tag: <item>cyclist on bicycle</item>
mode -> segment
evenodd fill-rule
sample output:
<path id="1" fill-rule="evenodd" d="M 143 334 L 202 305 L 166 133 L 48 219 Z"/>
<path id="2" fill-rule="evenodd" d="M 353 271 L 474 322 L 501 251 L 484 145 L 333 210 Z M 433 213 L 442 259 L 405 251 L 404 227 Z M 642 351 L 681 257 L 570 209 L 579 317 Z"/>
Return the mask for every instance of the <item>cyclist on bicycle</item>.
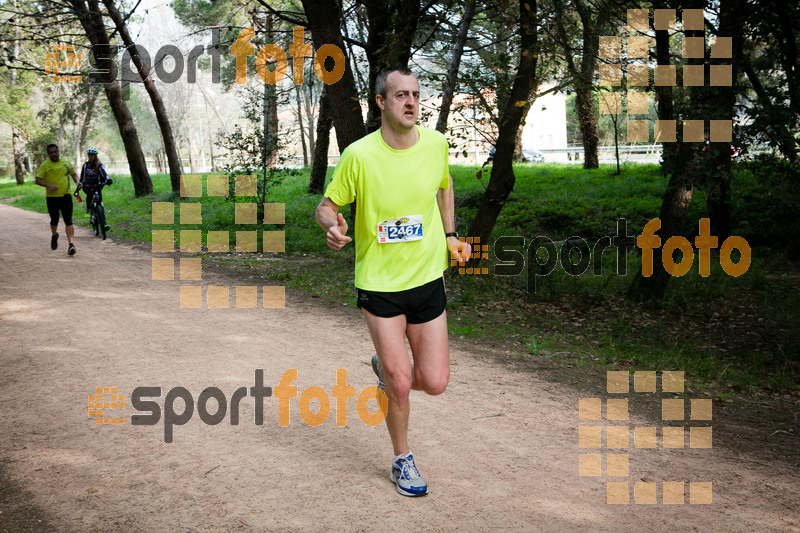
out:
<path id="1" fill-rule="evenodd" d="M 97 194 L 99 201 L 102 201 L 102 186 L 111 184 L 112 180 L 108 176 L 102 164 L 97 157 L 98 149 L 93 147 L 89 147 L 86 152 L 88 159 L 82 166 L 78 183 L 79 188 L 82 187 L 86 195 L 86 207 L 87 213 L 89 213 L 94 194 Z M 106 232 L 108 228 L 106 225 Z"/>

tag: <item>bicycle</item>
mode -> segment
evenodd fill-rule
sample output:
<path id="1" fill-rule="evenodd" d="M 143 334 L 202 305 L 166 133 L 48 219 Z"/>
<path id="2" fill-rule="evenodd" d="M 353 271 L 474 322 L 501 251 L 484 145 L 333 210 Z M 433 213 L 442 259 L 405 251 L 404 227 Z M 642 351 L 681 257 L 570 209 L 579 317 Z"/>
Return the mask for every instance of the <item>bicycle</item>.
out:
<path id="1" fill-rule="evenodd" d="M 113 180 L 109 179 L 106 182 L 91 186 L 84 186 L 84 189 L 90 189 L 92 193 L 92 199 L 88 208 L 90 216 L 90 224 L 92 225 L 94 236 L 100 235 L 104 241 L 109 227 L 106 223 L 106 219 L 101 191 L 104 185 L 111 185 Z"/>

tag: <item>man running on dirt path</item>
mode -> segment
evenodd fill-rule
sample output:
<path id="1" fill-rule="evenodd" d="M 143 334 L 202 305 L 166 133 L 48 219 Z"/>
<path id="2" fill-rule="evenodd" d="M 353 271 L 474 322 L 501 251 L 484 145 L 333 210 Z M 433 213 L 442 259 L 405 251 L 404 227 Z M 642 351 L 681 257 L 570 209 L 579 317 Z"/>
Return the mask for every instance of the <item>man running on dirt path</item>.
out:
<path id="1" fill-rule="evenodd" d="M 80 189 L 75 171 L 71 164 L 65 160 L 60 160 L 58 145 L 51 144 L 46 147 L 49 159 L 41 164 L 36 173 L 35 184 L 46 188 L 46 199 L 48 211 L 50 217 L 51 239 L 51 249 L 56 250 L 58 246 L 58 235 L 57 230 L 59 219 L 59 213 L 63 217 L 68 241 L 68 255 L 74 255 L 76 251 L 74 244 L 74 228 L 72 220 L 73 206 L 72 199 L 69 189 L 69 176 L 76 183 L 76 187 Z"/>
<path id="2" fill-rule="evenodd" d="M 455 232 L 453 189 L 448 167 L 448 142 L 440 133 L 417 126 L 420 91 L 416 78 L 408 69 L 394 68 L 381 72 L 376 81 L 376 102 L 381 111 L 381 128 L 346 147 L 334 172 L 333 179 L 316 211 L 316 221 L 327 233 L 327 245 L 337 251 L 353 239 L 346 235 L 348 226 L 339 210 L 341 206 L 357 201 L 355 234 L 356 244 L 355 285 L 358 291 L 357 303 L 365 319 L 377 353 L 371 363 L 388 398 L 389 406 L 386 421 L 395 454 L 390 475 L 399 493 L 409 497 L 427 495 L 427 484 L 417 470 L 408 442 L 409 394 L 412 388 L 435 396 L 445 391 L 449 377 L 449 359 L 445 291 L 442 274 L 448 265 L 450 247 L 466 260 L 471 252 L 469 245 L 460 243 Z M 411 346 L 413 367 L 406 351 L 405 338 Z"/>

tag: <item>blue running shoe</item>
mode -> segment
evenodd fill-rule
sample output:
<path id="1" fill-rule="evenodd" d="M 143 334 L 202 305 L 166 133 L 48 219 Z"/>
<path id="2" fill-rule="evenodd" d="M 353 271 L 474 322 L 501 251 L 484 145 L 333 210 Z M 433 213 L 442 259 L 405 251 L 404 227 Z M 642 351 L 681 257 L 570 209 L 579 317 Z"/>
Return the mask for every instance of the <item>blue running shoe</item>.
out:
<path id="1" fill-rule="evenodd" d="M 378 386 L 382 391 L 386 391 L 383 372 L 381 364 L 377 354 L 374 354 L 371 360 L 372 369 L 378 378 Z"/>
<path id="2" fill-rule="evenodd" d="M 396 484 L 397 491 L 402 495 L 412 497 L 423 496 L 427 494 L 428 490 L 427 483 L 420 475 L 415 465 L 413 456 L 410 451 L 407 455 L 401 457 L 392 464 L 392 470 L 390 474 L 390 480 Z"/>

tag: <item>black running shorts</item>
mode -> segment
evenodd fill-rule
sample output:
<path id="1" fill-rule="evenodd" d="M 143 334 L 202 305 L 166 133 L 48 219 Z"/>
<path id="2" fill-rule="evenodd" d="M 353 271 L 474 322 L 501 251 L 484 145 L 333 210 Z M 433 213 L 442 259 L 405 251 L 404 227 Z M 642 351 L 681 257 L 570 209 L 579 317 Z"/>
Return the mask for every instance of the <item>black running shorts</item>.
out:
<path id="1" fill-rule="evenodd" d="M 51 219 L 50 224 L 53 226 L 57 226 L 59 221 L 59 212 L 63 217 L 65 225 L 68 226 L 73 225 L 72 217 L 73 209 L 72 194 L 66 194 L 61 197 L 46 197 L 47 208 Z"/>
<path id="2" fill-rule="evenodd" d="M 411 289 L 395 292 L 381 292 L 358 289 L 357 306 L 376 316 L 386 318 L 398 316 L 402 314 L 406 315 L 407 323 L 418 324 L 428 322 L 438 317 L 444 312 L 447 302 L 443 277 L 433 281 Z"/>

